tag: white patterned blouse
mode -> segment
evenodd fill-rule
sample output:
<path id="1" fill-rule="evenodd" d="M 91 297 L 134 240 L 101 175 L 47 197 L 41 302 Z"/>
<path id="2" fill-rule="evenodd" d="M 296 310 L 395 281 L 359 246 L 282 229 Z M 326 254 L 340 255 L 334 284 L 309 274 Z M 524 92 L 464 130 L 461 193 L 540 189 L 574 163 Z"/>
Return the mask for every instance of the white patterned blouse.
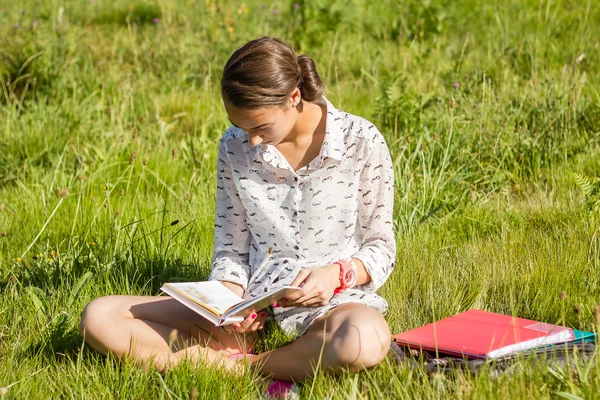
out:
<path id="1" fill-rule="evenodd" d="M 274 318 L 287 333 L 300 335 L 305 333 L 312 321 L 337 305 L 350 302 L 368 305 L 383 313 L 387 312 L 387 302 L 374 292 L 383 285 L 394 267 L 396 252 L 392 218 L 394 193 L 393 167 L 388 148 L 383 136 L 373 124 L 363 118 L 336 110 L 328 100 L 324 99 L 327 109 L 325 136 L 319 155 L 307 166 L 295 171 L 274 145 L 249 146 L 247 133 L 236 127 L 229 128 L 221 139 L 218 160 L 213 262 L 210 279 L 240 283 L 251 297 L 266 291 L 273 286 L 290 284 L 301 269 L 324 266 L 341 259 L 359 258 L 371 277 L 371 282 L 345 291 L 333 297 L 326 307 L 279 307 L 274 309 Z M 265 267 L 256 270 L 272 245 L 273 255 Z"/>

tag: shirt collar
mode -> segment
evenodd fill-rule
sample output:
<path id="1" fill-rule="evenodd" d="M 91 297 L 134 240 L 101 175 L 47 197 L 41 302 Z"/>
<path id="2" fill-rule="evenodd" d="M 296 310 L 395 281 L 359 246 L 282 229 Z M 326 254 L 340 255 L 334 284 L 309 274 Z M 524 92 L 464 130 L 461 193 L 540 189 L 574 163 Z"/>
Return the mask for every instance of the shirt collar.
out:
<path id="1" fill-rule="evenodd" d="M 341 161 L 345 153 L 345 148 L 343 122 L 344 120 L 340 111 L 333 106 L 330 101 L 323 96 L 326 106 L 327 111 L 326 120 L 326 130 L 323 142 L 318 157 L 320 165 L 326 157 L 332 158 Z M 252 158 L 253 162 L 262 152 L 265 161 L 270 162 L 272 159 L 272 152 L 270 149 L 271 145 L 261 145 L 259 144 L 252 149 L 253 153 Z"/>
<path id="2" fill-rule="evenodd" d="M 341 112 L 334 107 L 324 96 L 323 98 L 326 103 L 327 112 L 326 121 L 326 132 L 319 156 L 323 159 L 327 157 L 342 161 L 345 152 L 344 136 L 343 123 L 344 119 L 342 117 Z"/>

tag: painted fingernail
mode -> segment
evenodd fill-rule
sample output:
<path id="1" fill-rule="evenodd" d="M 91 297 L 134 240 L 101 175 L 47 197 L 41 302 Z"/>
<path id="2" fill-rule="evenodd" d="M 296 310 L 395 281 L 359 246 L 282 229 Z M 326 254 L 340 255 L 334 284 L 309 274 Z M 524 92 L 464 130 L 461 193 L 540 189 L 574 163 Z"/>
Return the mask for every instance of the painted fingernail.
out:
<path id="1" fill-rule="evenodd" d="M 261 312 L 259 315 L 262 317 L 266 317 L 267 315 L 267 313 L 265 312 Z"/>
<path id="2" fill-rule="evenodd" d="M 251 313 L 251 318 L 254 319 L 258 316 L 256 315 L 258 314 L 254 313 L 252 315 Z"/>
<path id="3" fill-rule="evenodd" d="M 283 298 L 284 303 L 285 302 L 288 302 L 288 299 L 287 298 Z"/>
<path id="4" fill-rule="evenodd" d="M 279 305 L 276 301 L 274 304 L 273 302 L 273 308 L 275 308 L 279 307 Z"/>

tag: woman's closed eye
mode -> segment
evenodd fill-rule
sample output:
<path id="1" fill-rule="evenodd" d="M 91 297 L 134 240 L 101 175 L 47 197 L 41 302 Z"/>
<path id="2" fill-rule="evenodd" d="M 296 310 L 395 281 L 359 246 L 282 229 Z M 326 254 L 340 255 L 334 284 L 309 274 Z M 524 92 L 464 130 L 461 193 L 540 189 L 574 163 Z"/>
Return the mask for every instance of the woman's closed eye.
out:
<path id="1" fill-rule="evenodd" d="M 271 128 L 271 126 L 267 126 L 263 127 L 254 129 L 255 132 L 259 132 L 263 133 L 269 131 Z"/>

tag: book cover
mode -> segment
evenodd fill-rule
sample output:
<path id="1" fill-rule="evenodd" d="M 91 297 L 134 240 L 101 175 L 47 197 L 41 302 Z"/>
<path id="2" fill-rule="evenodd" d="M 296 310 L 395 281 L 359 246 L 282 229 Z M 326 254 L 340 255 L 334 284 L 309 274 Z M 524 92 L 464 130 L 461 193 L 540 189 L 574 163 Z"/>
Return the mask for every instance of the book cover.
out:
<path id="1" fill-rule="evenodd" d="M 547 323 L 473 309 L 409 331 L 392 336 L 396 343 L 410 347 L 470 358 L 496 358 L 541 346 L 574 340 L 575 336 L 572 329 Z"/>
<path id="2" fill-rule="evenodd" d="M 594 343 L 596 340 L 596 334 L 593 332 L 583 331 L 574 329 L 573 331 L 575 336 L 573 341 L 581 343 Z"/>

